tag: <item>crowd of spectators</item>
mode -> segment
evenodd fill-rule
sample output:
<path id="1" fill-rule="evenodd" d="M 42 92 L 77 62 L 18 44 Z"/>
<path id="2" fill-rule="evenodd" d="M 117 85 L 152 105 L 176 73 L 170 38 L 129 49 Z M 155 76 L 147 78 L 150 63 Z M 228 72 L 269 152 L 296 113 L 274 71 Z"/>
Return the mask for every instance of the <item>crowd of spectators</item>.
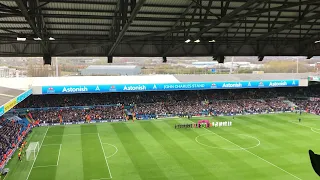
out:
<path id="1" fill-rule="evenodd" d="M 18 137 L 22 127 L 22 125 L 10 120 L 3 118 L 2 117 L 0 124 L 1 128 L 0 129 L 0 151 L 1 161 L 4 160 L 4 159 L 6 155 L 5 155 L 8 151 L 8 150 L 13 148 L 13 146 L 17 143 Z"/>
<path id="2" fill-rule="evenodd" d="M 117 119 L 124 119 L 125 114 L 122 105 L 126 106 L 130 105 L 132 108 L 130 111 L 138 115 L 165 115 L 172 114 L 176 115 L 183 114 L 187 114 L 199 115 L 205 113 L 213 113 L 217 115 L 224 114 L 231 114 L 254 113 L 282 111 L 288 111 L 292 109 L 292 105 L 285 100 L 289 99 L 296 103 L 299 109 L 308 109 L 313 112 L 319 113 L 319 102 L 310 102 L 309 100 L 301 101 L 294 101 L 298 97 L 320 97 L 320 90 L 318 85 L 306 88 L 286 88 L 264 89 L 245 89 L 223 90 L 187 91 L 155 92 L 127 93 L 84 94 L 66 95 L 58 95 L 32 96 L 28 98 L 23 102 L 19 104 L 17 108 L 33 108 L 64 107 L 60 109 L 55 108 L 47 110 L 33 110 L 32 114 L 35 119 L 48 122 L 59 122 L 62 116 L 63 122 L 85 121 L 88 116 L 92 119 L 100 120 Z M 75 106 L 92 106 L 89 108 L 83 109 L 71 108 Z M 101 107 L 104 105 L 114 105 L 107 107 Z"/>
<path id="3" fill-rule="evenodd" d="M 135 112 L 138 114 L 148 114 L 146 115 L 155 114 L 161 114 L 159 115 L 168 114 L 172 114 L 176 115 L 187 114 L 197 115 L 208 114 L 212 113 L 217 115 L 226 114 L 231 114 L 254 113 L 259 113 L 269 111 L 267 112 L 282 111 L 286 111 L 290 110 L 290 106 L 288 104 L 277 98 L 265 100 L 259 99 L 228 100 L 201 101 L 194 99 L 190 101 L 171 101 L 167 103 L 145 104 L 139 104 L 135 106 Z"/>
<path id="4" fill-rule="evenodd" d="M 306 111 L 312 113 L 319 115 L 320 115 L 320 99 L 318 99 L 314 101 L 306 100 L 294 100 L 294 103 L 297 107 L 298 105 L 298 108 Z"/>
<path id="5" fill-rule="evenodd" d="M 73 123 L 71 122 L 85 121 L 89 119 L 94 120 L 98 120 L 119 119 L 124 119 L 124 115 L 123 110 L 121 107 L 117 106 L 98 106 L 94 107 L 81 109 L 75 108 L 67 108 L 57 109 L 57 108 L 45 110 L 37 110 L 30 112 L 32 113 L 32 117 L 36 120 L 40 120 L 41 122 L 54 123 L 60 122 L 61 119 L 64 122 L 68 122 Z"/>

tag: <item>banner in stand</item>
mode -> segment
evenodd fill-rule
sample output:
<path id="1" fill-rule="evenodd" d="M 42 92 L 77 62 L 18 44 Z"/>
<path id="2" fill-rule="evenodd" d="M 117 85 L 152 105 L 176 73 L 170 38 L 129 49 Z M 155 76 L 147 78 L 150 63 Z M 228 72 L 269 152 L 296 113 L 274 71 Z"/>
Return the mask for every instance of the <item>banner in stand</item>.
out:
<path id="1" fill-rule="evenodd" d="M 63 86 L 42 86 L 42 94 L 65 94 L 88 93 L 95 93 L 118 92 L 133 92 L 156 91 L 168 91 L 191 90 L 197 90 L 220 89 L 232 89 L 255 88 L 266 88 L 289 87 L 299 87 L 299 80 L 272 80 L 268 81 L 250 81 L 228 82 L 200 82 L 178 83 L 156 84 L 130 84 L 98 85 L 77 85 L 67 86 L 69 85 Z"/>

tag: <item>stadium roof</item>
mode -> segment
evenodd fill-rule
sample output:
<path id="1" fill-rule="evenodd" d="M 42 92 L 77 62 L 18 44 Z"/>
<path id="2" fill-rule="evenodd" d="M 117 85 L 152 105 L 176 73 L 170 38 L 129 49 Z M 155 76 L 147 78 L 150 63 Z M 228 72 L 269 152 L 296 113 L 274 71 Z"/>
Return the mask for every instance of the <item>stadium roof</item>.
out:
<path id="1" fill-rule="evenodd" d="M 133 57 L 137 56 L 146 57 L 156 56 L 160 57 L 181 56 L 192 56 L 243 55 L 247 56 L 254 55 L 269 56 L 284 55 L 288 56 L 295 55 L 303 55 L 307 56 L 320 55 L 319 44 L 313 43 L 320 38 L 320 0 L 314 0 L 170 0 L 0 0 L 0 56 L 42 56 L 46 54 L 53 56 L 124 56 Z M 17 41 L 17 37 L 27 37 L 26 41 Z M 32 38 L 41 38 L 38 42 Z M 56 40 L 49 41 L 50 36 Z M 193 41 L 200 39 L 199 44 Z M 190 38 L 189 44 L 184 42 Z"/>
<path id="2" fill-rule="evenodd" d="M 311 75 L 308 73 L 266 73 L 264 74 L 235 74 L 219 74 L 211 75 L 213 74 L 201 75 L 174 75 L 175 78 L 179 80 L 179 82 L 208 82 L 212 81 L 216 82 L 221 81 L 238 81 L 265 80 L 278 80 L 299 79 L 306 79 Z"/>
<path id="3" fill-rule="evenodd" d="M 0 107 L 5 104 L 11 100 L 15 98 L 19 95 L 23 93 L 24 91 L 16 89 L 8 88 L 4 87 L 0 87 Z"/>
<path id="4" fill-rule="evenodd" d="M 177 83 L 179 82 L 174 76 L 170 75 L 149 75 L 147 76 L 80 76 L 58 77 L 37 77 L 33 78 L 33 81 L 32 86 L 62 86 L 83 85 L 96 85 L 115 84 L 113 85 L 120 84 L 143 84 L 164 83 Z M 12 81 L 15 81 L 13 77 Z"/>

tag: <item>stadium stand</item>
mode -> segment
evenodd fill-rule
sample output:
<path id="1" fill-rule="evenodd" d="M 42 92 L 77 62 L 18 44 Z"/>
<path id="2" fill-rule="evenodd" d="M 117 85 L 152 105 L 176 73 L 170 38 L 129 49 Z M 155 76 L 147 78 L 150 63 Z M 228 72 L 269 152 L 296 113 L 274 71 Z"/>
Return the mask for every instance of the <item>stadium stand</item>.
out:
<path id="1" fill-rule="evenodd" d="M 31 96 L 16 107 L 25 111 L 30 110 L 34 119 L 53 123 L 86 121 L 89 117 L 93 120 L 106 120 L 125 119 L 125 114 L 134 113 L 137 119 L 146 119 L 173 116 L 180 116 L 188 114 L 196 115 L 223 115 L 265 113 L 291 111 L 296 107 L 299 109 L 319 114 L 320 105 L 319 104 L 319 85 L 315 85 L 307 88 L 297 88 L 257 89 L 216 90 L 194 91 L 149 92 L 137 93 L 115 93 L 95 94 L 79 95 L 81 94 L 64 95 Z"/>

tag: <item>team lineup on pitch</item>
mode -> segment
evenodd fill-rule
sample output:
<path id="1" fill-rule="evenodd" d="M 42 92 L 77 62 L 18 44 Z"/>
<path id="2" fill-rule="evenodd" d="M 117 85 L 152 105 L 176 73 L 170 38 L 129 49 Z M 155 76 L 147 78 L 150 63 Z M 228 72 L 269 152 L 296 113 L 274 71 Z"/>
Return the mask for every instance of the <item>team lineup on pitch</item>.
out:
<path id="1" fill-rule="evenodd" d="M 283 179 L 316 179 L 311 171 L 307 155 L 304 150 L 310 148 L 310 137 L 318 136 L 320 124 L 317 120 L 317 116 L 305 114 L 303 123 L 298 123 L 296 114 L 283 114 L 238 116 L 233 121 L 233 127 L 185 129 L 174 129 L 174 125 L 178 123 L 190 123 L 191 121 L 185 118 L 142 121 L 135 122 L 94 124 L 42 127 L 35 129 L 29 142 L 39 142 L 40 150 L 33 161 L 24 160 L 20 164 L 14 160 L 9 163 L 15 166 L 5 180 L 36 180 L 45 178 L 49 180 L 65 179 L 76 180 L 81 179 L 85 180 L 112 179 L 196 179 L 225 179 L 236 176 L 240 179 L 254 179 L 258 177 L 275 177 Z M 215 117 L 210 121 L 222 121 L 231 120 L 233 117 Z M 300 163 L 300 169 L 292 168 L 292 163 Z M 193 123 L 202 118 L 193 118 Z M 308 144 L 302 144 L 308 140 Z M 240 168 L 236 172 L 235 167 Z M 281 149 L 281 153 L 276 151 Z"/>

